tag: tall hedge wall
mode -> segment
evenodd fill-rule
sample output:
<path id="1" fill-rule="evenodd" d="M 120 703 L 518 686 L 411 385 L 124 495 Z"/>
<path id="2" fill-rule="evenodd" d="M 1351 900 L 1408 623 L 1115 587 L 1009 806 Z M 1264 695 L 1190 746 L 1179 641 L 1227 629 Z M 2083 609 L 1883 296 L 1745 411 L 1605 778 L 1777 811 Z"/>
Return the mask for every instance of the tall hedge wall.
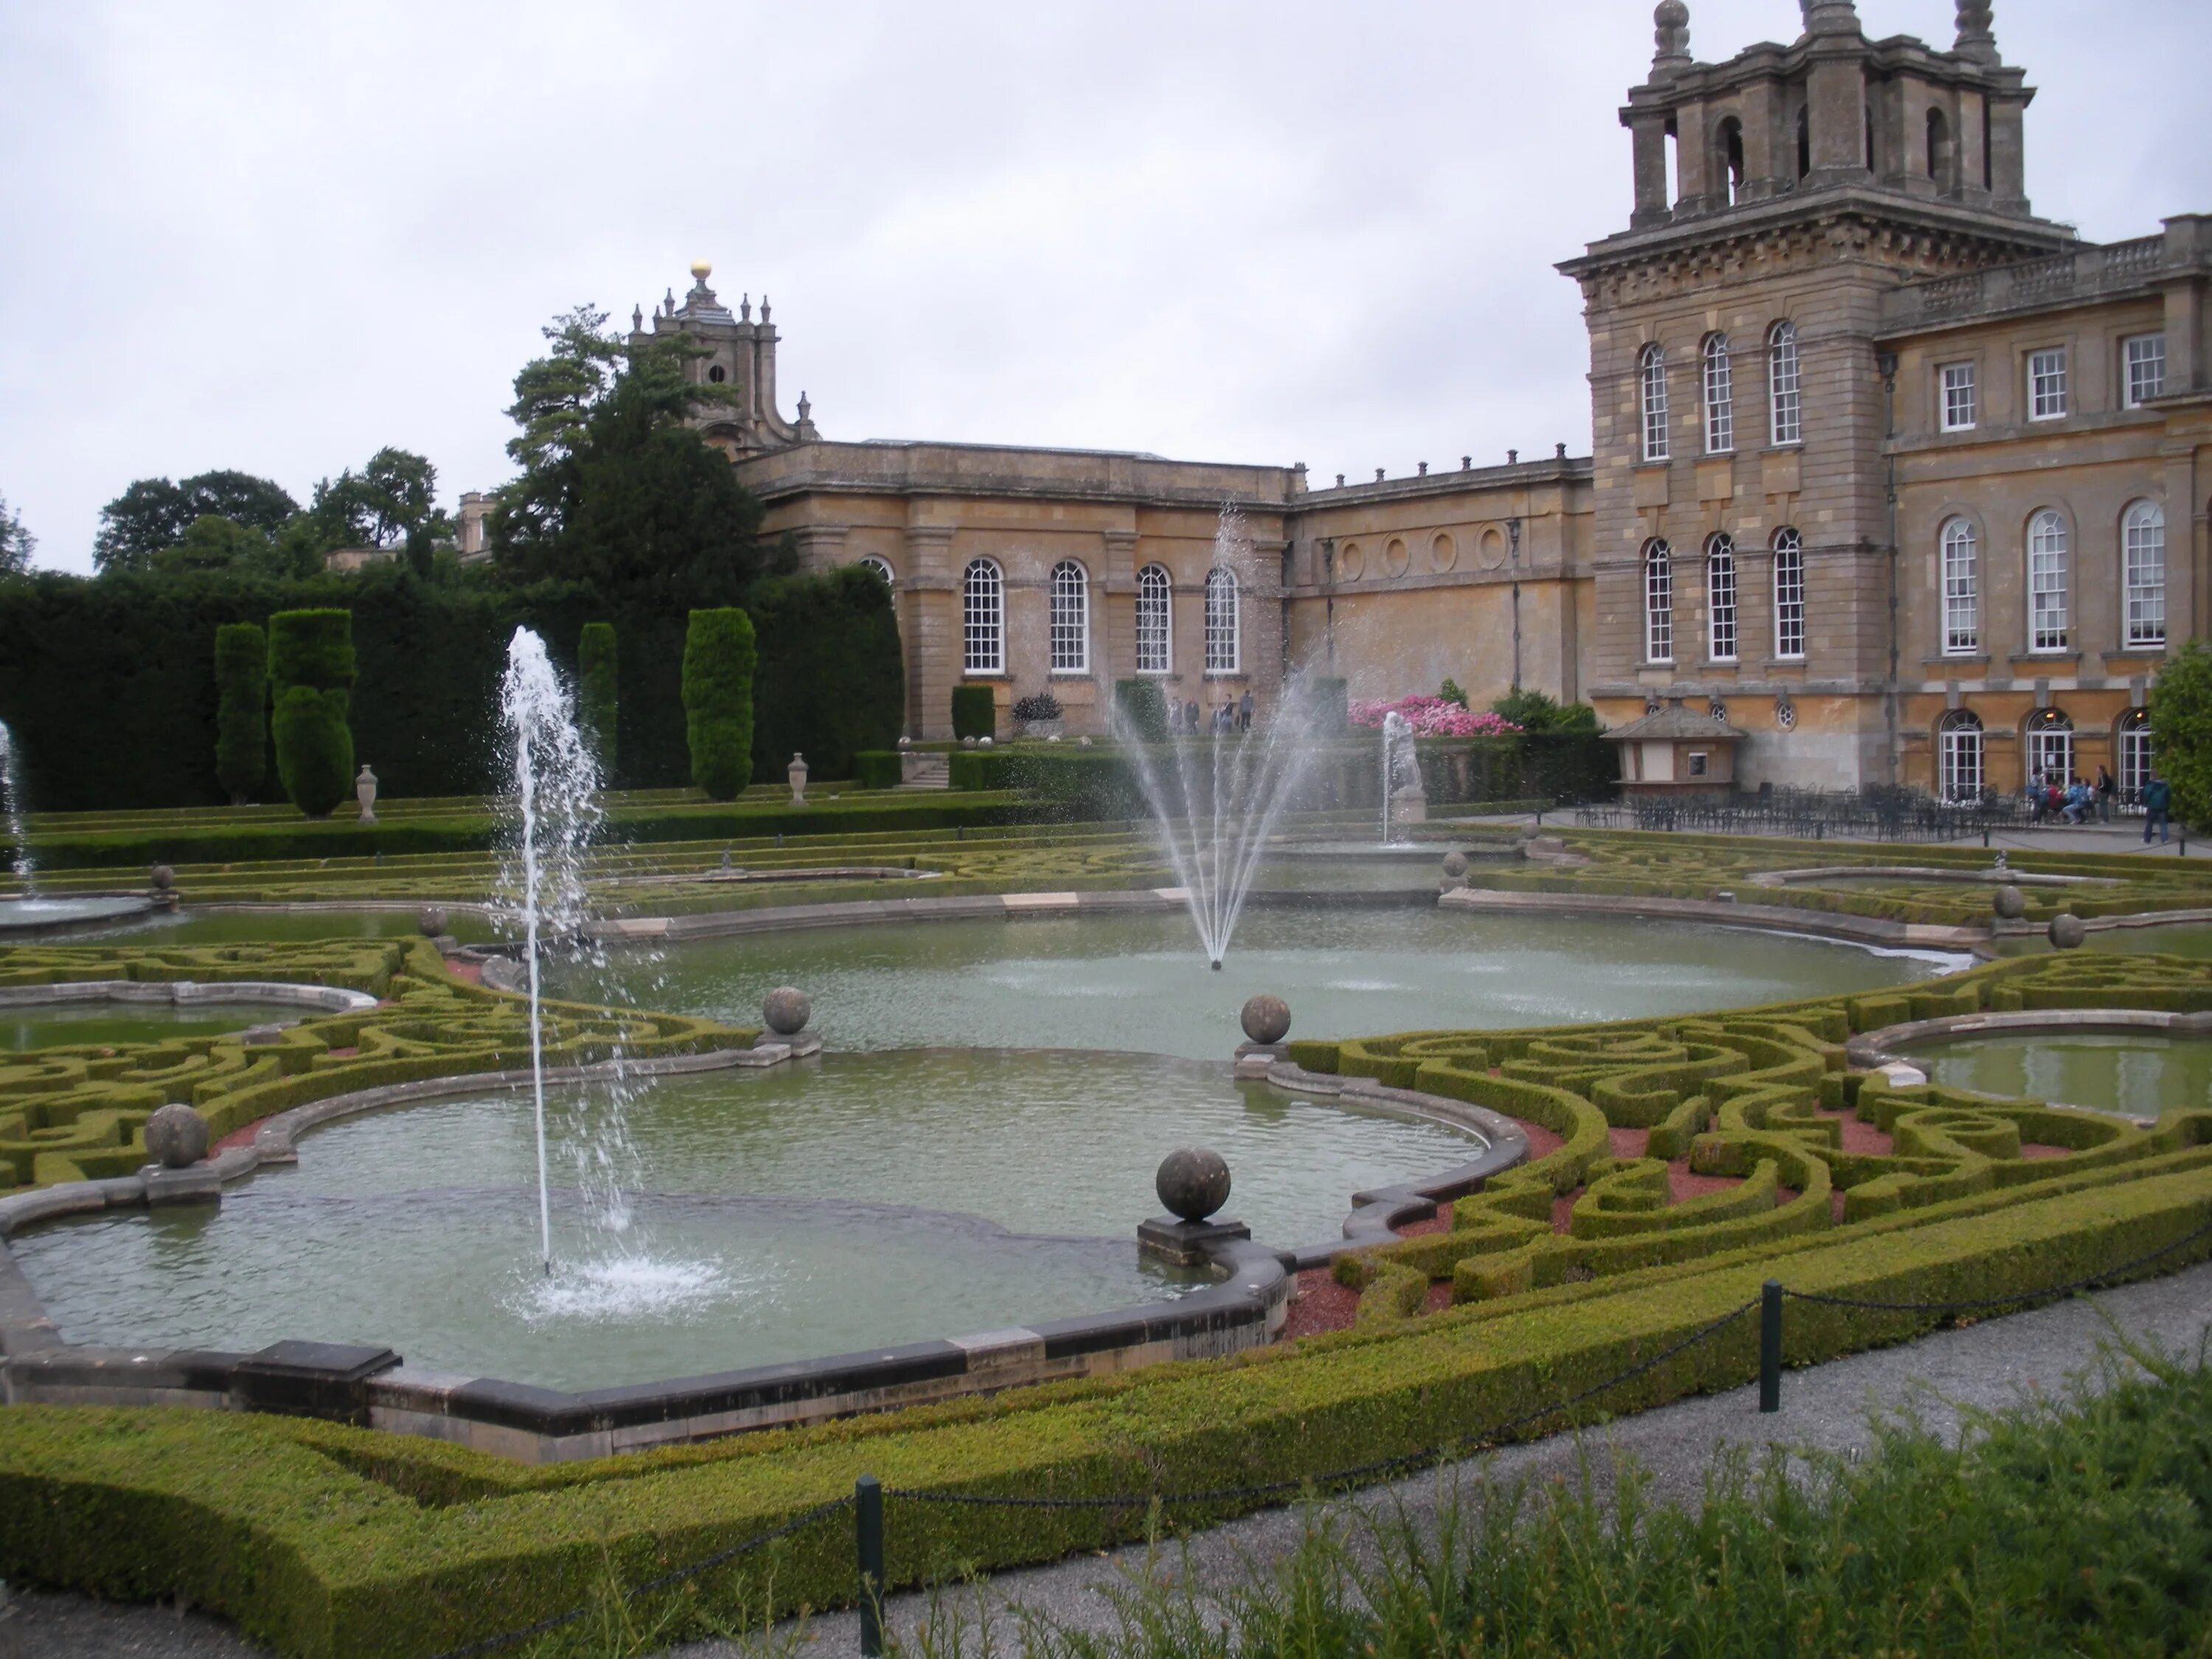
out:
<path id="1" fill-rule="evenodd" d="M 264 623 L 276 611 L 333 606 L 350 608 L 357 670 L 349 712 L 357 760 L 375 769 L 384 797 L 477 793 L 491 785 L 496 684 L 507 641 L 518 623 L 539 631 L 557 662 L 574 670 L 583 624 L 610 621 L 619 639 L 617 786 L 679 788 L 690 781 L 679 678 L 686 618 L 682 612 L 611 602 L 578 586 L 424 585 L 399 571 L 380 569 L 363 576 L 291 582 L 210 576 L 76 578 L 52 572 L 0 586 L 0 713 L 21 743 L 30 805 L 40 812 L 228 804 L 216 770 L 217 698 L 214 635 L 223 623 Z M 760 641 L 760 678 L 781 683 L 803 650 L 777 629 Z M 258 798 L 283 799 L 273 769 Z M 903 697 L 889 704 L 894 732 Z"/>
<path id="2" fill-rule="evenodd" d="M 759 663 L 754 686 L 753 776 L 757 782 L 781 782 L 793 753 L 804 753 L 812 778 L 851 778 L 857 752 L 893 749 L 903 726 L 904 680 L 902 656 L 890 590 L 879 577 L 857 564 L 820 575 L 769 579 L 757 586 L 746 606 L 753 619 Z"/>

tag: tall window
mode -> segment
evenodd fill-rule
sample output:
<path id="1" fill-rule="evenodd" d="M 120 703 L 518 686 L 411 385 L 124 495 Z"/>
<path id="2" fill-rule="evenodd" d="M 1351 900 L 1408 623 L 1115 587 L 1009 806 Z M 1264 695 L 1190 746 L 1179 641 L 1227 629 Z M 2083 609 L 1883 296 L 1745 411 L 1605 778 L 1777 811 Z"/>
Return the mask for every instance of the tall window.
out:
<path id="1" fill-rule="evenodd" d="M 2063 785 L 2072 778 L 2074 769 L 2074 732 L 2070 720 L 2059 709 L 2046 708 L 2035 711 L 2027 722 L 2027 762 L 2031 775 L 2039 774 L 2046 782 Z"/>
<path id="2" fill-rule="evenodd" d="M 2069 538 L 2065 521 L 2057 512 L 2047 509 L 2036 514 L 2031 522 L 2028 540 L 2028 565 L 2030 609 L 2030 648 L 2034 651 L 2063 651 L 2069 644 Z"/>
<path id="3" fill-rule="evenodd" d="M 1946 716 L 1940 732 L 1940 790 L 1942 799 L 1956 802 L 1972 802 L 1978 798 L 1984 781 L 1984 729 L 1978 718 L 1969 710 L 1956 710 Z"/>
<path id="4" fill-rule="evenodd" d="M 1709 335 L 1703 346 L 1703 387 L 1705 424 L 1705 447 L 1707 453 L 1723 453 L 1733 450 L 1732 376 L 1729 341 L 1725 334 Z"/>
<path id="5" fill-rule="evenodd" d="M 1802 404 L 1798 339 L 1794 323 L 1785 320 L 1774 324 L 1768 335 L 1768 360 L 1771 444 L 1777 446 L 1795 445 L 1802 441 Z"/>
<path id="6" fill-rule="evenodd" d="M 2145 501 L 2130 505 L 2123 518 L 2123 545 L 2127 643 L 2130 646 L 2154 646 L 2165 643 L 2166 555 L 2164 512 L 2156 503 Z"/>
<path id="7" fill-rule="evenodd" d="M 2121 720 L 2118 735 L 2119 784 L 2123 803 L 2130 806 L 2140 803 L 2142 789 L 2148 781 L 2152 764 L 2151 732 L 2148 708 L 2132 708 Z"/>
<path id="8" fill-rule="evenodd" d="M 1970 521 L 1956 517 L 1944 523 L 1941 534 L 1943 651 L 1948 654 L 1967 654 L 1978 650 L 1979 594 L 1977 537 Z"/>
<path id="9" fill-rule="evenodd" d="M 896 586 L 895 574 L 889 562 L 881 556 L 871 555 L 863 557 L 857 562 L 860 567 L 875 574 L 888 586 Z"/>
<path id="10" fill-rule="evenodd" d="M 1640 360 L 1640 386 L 1643 459 L 1648 462 L 1667 460 L 1669 454 L 1665 353 L 1656 343 L 1644 347 Z"/>
<path id="11" fill-rule="evenodd" d="M 2063 347 L 2032 353 L 2028 360 L 2030 419 L 2040 421 L 2063 417 L 2069 411 L 2067 352 Z"/>
<path id="12" fill-rule="evenodd" d="M 1805 571 L 1802 538 L 1797 529 L 1785 526 L 1776 532 L 1773 542 L 1773 576 L 1776 656 L 1784 659 L 1802 659 L 1805 654 Z"/>
<path id="13" fill-rule="evenodd" d="M 1083 673 L 1088 672 L 1088 586 L 1086 572 L 1079 563 L 1072 560 L 1057 562 L 1049 577 L 1049 621 L 1050 669 L 1054 673 Z"/>
<path id="14" fill-rule="evenodd" d="M 2138 408 L 2144 401 L 2162 396 L 2165 391 L 2166 349 L 2163 333 L 2132 337 L 2124 342 L 2125 368 L 2124 407 Z"/>
<path id="15" fill-rule="evenodd" d="M 1725 533 L 1714 535 L 1707 544 L 1708 655 L 1714 661 L 1734 661 L 1737 656 L 1738 614 L 1736 565 L 1733 539 Z"/>
<path id="16" fill-rule="evenodd" d="M 1139 572 L 1136 611 L 1136 669 L 1139 674 L 1166 674 L 1171 665 L 1171 580 L 1165 568 L 1152 563 Z"/>
<path id="17" fill-rule="evenodd" d="M 963 617 L 964 671 L 970 675 L 996 674 L 1005 672 L 1003 579 L 999 566 L 989 559 L 979 558 L 969 562 L 963 574 Z"/>
<path id="18" fill-rule="evenodd" d="M 1942 428 L 1948 432 L 1972 430 L 1978 422 L 1978 401 L 1975 365 L 1971 362 L 1948 364 L 1942 368 Z"/>
<path id="19" fill-rule="evenodd" d="M 1665 540 L 1654 540 L 1647 545 L 1644 556 L 1644 608 L 1647 661 L 1658 665 L 1673 661 L 1673 590 L 1670 548 Z"/>
<path id="20" fill-rule="evenodd" d="M 1240 671 L 1240 649 L 1237 581 L 1233 573 L 1225 568 L 1217 567 L 1207 574 L 1205 590 L 1205 627 L 1206 672 L 1211 673 L 1234 673 Z"/>

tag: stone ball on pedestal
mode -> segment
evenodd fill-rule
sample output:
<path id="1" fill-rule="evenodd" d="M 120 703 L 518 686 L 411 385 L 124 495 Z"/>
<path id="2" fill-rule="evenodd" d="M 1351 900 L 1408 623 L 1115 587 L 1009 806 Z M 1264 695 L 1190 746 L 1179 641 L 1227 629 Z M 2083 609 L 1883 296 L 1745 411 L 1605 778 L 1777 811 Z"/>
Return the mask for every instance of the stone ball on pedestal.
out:
<path id="1" fill-rule="evenodd" d="M 156 864 L 151 866 L 149 874 L 151 884 L 157 890 L 165 892 L 173 889 L 175 880 L 173 868 L 165 864 Z"/>
<path id="2" fill-rule="evenodd" d="M 1291 1025 L 1291 1013 L 1285 1001 L 1274 994 L 1263 994 L 1252 996 L 1243 1005 L 1240 1017 L 1242 1028 L 1249 1039 L 1255 1043 L 1270 1045 L 1282 1042 Z"/>
<path id="3" fill-rule="evenodd" d="M 149 1160 L 171 1169 L 185 1169 L 205 1158 L 210 1143 L 210 1131 L 205 1119 L 191 1106 L 173 1103 L 155 1109 L 144 1126 L 143 1137 Z"/>
<path id="4" fill-rule="evenodd" d="M 805 993 L 794 988 L 782 987 L 770 991 L 763 1000 L 763 1013 L 765 1023 L 778 1036 L 793 1036 L 804 1030 L 811 1018 L 811 1001 Z"/>
<path id="5" fill-rule="evenodd" d="M 2057 949 L 2071 950 L 2082 945 L 2086 938 L 2087 929 L 2082 919 L 2070 913 L 2061 913 L 2051 919 L 2047 930 L 2048 941 Z"/>
<path id="6" fill-rule="evenodd" d="M 447 933 L 448 921 L 447 913 L 442 907 L 432 905 L 424 907 L 418 912 L 417 923 L 419 931 L 424 937 L 435 938 Z"/>
<path id="7" fill-rule="evenodd" d="M 1462 877 L 1467 873 L 1468 864 L 1465 854 L 1456 849 L 1446 854 L 1443 860 L 1443 871 L 1446 876 L 1455 878 Z"/>
<path id="8" fill-rule="evenodd" d="M 1231 1175 L 1224 1160 L 1215 1152 L 1204 1148 L 1182 1148 L 1171 1153 L 1160 1164 L 1156 1177 L 1156 1193 L 1169 1212 L 1185 1222 L 1201 1222 L 1216 1212 L 1226 1203 L 1231 1189 Z"/>
<path id="9" fill-rule="evenodd" d="M 2008 883 L 1998 887 L 1993 895 L 1992 906 L 1995 915 L 2005 920 L 2018 920 L 2026 914 L 2027 902 L 2024 894 L 2017 885 Z"/>

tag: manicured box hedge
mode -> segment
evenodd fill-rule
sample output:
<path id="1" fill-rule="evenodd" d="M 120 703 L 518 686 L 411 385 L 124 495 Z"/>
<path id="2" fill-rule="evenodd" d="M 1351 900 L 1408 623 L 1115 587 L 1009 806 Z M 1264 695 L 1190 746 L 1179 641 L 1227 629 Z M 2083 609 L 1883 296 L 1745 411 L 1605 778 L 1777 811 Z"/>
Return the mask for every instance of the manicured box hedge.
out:
<path id="1" fill-rule="evenodd" d="M 996 726 L 995 690 L 989 684 L 965 684 L 953 686 L 951 696 L 951 715 L 955 738 L 994 737 Z"/>
<path id="2" fill-rule="evenodd" d="M 902 754 L 895 750 L 869 750 L 857 752 L 854 757 L 854 781 L 858 787 L 866 790 L 885 790 L 894 788 L 902 781 L 903 765 Z"/>

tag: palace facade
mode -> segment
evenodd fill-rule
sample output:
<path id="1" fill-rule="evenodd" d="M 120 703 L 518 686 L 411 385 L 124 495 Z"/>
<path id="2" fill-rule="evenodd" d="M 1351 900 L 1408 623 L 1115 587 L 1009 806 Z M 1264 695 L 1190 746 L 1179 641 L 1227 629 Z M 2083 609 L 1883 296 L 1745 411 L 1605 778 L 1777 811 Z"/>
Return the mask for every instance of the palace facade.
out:
<path id="1" fill-rule="evenodd" d="M 2023 71 L 2002 61 L 1988 4 L 1960 0 L 1953 46 L 1866 37 L 1850 0 L 1801 0 L 1801 34 L 1707 64 L 1691 55 L 1688 7 L 1663 0 L 1650 71 L 1619 113 L 1631 137 L 1630 223 L 1559 267 L 1583 292 L 1595 449 L 1315 488 L 1302 467 L 1187 464 L 1146 454 L 822 439 L 803 395 L 793 422 L 779 414 L 769 307 L 724 307 L 697 266 L 690 293 L 633 320 L 639 337 L 678 329 L 707 349 L 692 372 L 729 390 L 703 428 L 815 568 L 866 560 L 893 586 L 906 652 L 911 732 L 946 736 L 955 684 L 990 683 L 1002 702 L 1050 689 L 1076 731 L 1101 729 L 1114 679 L 1147 675 L 1206 709 L 1251 690 L 1266 708 L 1294 667 L 1346 677 L 1355 696 L 1431 691 L 1448 674 L 1484 702 L 1517 684 L 1595 703 L 1610 726 L 1681 706 L 1737 728 L 1736 786 L 1912 783 L 1954 795 L 2107 764 L 2131 788 L 2147 769 L 2146 690 L 2170 647 L 2212 627 L 2206 507 L 2212 493 L 2212 215 L 2173 216 L 2154 235 L 2101 246 L 2033 212 L 2025 188 Z M 1218 552 L 1215 521 L 1224 503 L 1241 508 L 1246 541 Z"/>

